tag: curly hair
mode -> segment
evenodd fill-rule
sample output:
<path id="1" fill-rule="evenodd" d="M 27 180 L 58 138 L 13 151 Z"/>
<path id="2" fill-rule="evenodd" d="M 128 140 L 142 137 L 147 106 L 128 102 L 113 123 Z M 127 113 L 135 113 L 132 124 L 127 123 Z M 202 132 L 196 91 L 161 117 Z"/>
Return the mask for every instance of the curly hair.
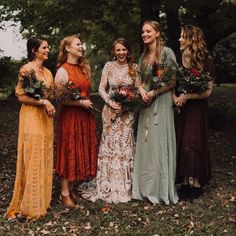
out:
<path id="1" fill-rule="evenodd" d="M 127 39 L 126 39 L 122 37 L 115 40 L 112 45 L 111 56 L 111 57 L 116 59 L 115 54 L 115 47 L 118 43 L 122 45 L 126 48 L 128 52 L 127 57 L 127 63 L 129 67 L 128 73 L 131 77 L 134 81 L 135 80 L 137 72 L 136 69 L 134 62 L 134 56 L 132 54 L 132 50 L 130 45 Z"/>
<path id="2" fill-rule="evenodd" d="M 72 41 L 77 38 L 78 39 L 82 42 L 80 35 L 69 35 L 71 36 L 66 36 L 61 42 L 59 48 L 58 58 L 57 61 L 57 68 L 58 68 L 67 61 L 67 53 L 66 47 L 71 45 Z M 90 80 L 91 76 L 91 70 L 87 59 L 83 56 L 82 57 L 78 59 L 78 64 L 80 65 L 83 72 L 83 73 L 87 74 L 87 75 Z"/>
<path id="3" fill-rule="evenodd" d="M 206 60 L 212 59 L 208 50 L 203 32 L 199 27 L 191 25 L 186 25 L 182 27 L 181 28 L 182 36 L 184 40 L 184 47 L 182 55 L 182 59 L 185 64 L 191 67 L 195 67 L 201 69 L 203 69 L 204 65 L 206 62 Z"/>
<path id="4" fill-rule="evenodd" d="M 160 59 L 161 55 L 164 44 L 164 42 L 161 36 L 161 29 L 160 24 L 156 21 L 145 21 L 142 26 L 142 27 L 147 24 L 151 26 L 155 31 L 160 33 L 159 37 L 156 38 L 156 55 L 157 63 Z M 148 47 L 145 43 L 144 47 L 143 60 L 141 66 L 141 68 L 144 68 L 148 63 L 148 55 L 150 52 Z"/>

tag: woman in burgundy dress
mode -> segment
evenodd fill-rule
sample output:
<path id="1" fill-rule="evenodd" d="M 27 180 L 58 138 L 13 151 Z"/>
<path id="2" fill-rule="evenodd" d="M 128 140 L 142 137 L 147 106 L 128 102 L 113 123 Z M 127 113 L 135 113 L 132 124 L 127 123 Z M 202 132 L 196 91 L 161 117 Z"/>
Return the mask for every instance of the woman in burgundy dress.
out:
<path id="1" fill-rule="evenodd" d="M 59 90 L 64 84 L 73 82 L 73 87 L 78 89 L 81 95 L 84 99 L 68 101 L 61 105 L 59 116 L 57 135 L 56 160 L 56 172 L 61 178 L 61 193 L 60 197 L 63 204 L 68 207 L 75 207 L 79 197 L 73 188 L 73 183 L 76 181 L 82 181 L 87 180 L 96 175 L 97 167 L 97 159 L 98 151 L 95 118 L 91 110 L 93 105 L 89 97 L 91 86 L 91 74 L 88 62 L 83 55 L 84 51 L 80 37 L 78 35 L 66 36 L 62 41 L 59 48 L 58 63 L 58 70 L 55 79 L 56 86 Z"/>
<path id="2" fill-rule="evenodd" d="M 180 194 L 180 197 L 185 198 L 192 198 L 199 197 L 202 193 L 202 187 L 209 182 L 211 175 L 208 142 L 208 128 L 207 111 L 208 103 L 207 98 L 211 95 L 213 82 L 212 81 L 208 83 L 208 90 L 201 94 L 194 93 L 180 94 L 177 96 L 173 95 L 174 102 L 177 106 L 181 107 L 180 112 L 177 117 L 176 129 L 177 131 L 177 158 L 176 183 L 182 183 Z M 187 25 L 182 27 L 180 39 L 180 48 L 182 52 L 182 66 L 187 69 L 195 68 L 200 71 L 209 72 L 214 78 L 215 74 L 213 60 L 208 51 L 202 30 L 198 27 L 190 25 Z"/>

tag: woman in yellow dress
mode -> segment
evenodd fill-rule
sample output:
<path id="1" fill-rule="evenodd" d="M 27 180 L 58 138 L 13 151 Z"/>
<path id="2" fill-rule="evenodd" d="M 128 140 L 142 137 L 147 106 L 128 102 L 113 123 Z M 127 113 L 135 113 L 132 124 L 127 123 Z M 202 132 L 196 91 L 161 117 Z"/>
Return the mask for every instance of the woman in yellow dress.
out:
<path id="1" fill-rule="evenodd" d="M 18 148 L 17 161 L 16 176 L 12 201 L 5 215 L 6 218 L 14 218 L 18 216 L 23 216 L 32 219 L 37 219 L 45 215 L 50 205 L 52 189 L 53 154 L 53 117 L 56 110 L 49 100 L 47 92 L 42 98 L 38 99 L 28 96 L 22 83 L 25 75 L 33 72 L 38 80 L 43 82 L 46 88 L 52 87 L 53 81 L 53 77 L 51 73 L 47 68 L 43 67 L 43 62 L 48 59 L 49 50 L 47 41 L 34 37 L 27 40 L 28 63 L 22 66 L 19 73 L 19 80 L 16 89 L 16 95 L 20 103 L 22 103 L 19 119 L 19 125 Z"/>

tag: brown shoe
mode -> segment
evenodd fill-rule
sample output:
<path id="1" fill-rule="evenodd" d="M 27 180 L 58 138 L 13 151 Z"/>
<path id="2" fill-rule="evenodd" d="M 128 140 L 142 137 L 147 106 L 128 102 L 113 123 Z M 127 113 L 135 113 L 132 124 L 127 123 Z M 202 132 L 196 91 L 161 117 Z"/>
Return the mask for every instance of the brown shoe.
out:
<path id="1" fill-rule="evenodd" d="M 70 193 L 70 195 L 74 202 L 78 202 L 77 203 L 83 199 L 81 195 L 78 194 L 75 190 L 71 190 Z"/>
<path id="2" fill-rule="evenodd" d="M 65 207 L 72 208 L 76 208 L 76 204 L 74 202 L 71 198 L 70 195 L 66 196 L 65 196 L 61 194 L 60 195 L 60 200 Z"/>

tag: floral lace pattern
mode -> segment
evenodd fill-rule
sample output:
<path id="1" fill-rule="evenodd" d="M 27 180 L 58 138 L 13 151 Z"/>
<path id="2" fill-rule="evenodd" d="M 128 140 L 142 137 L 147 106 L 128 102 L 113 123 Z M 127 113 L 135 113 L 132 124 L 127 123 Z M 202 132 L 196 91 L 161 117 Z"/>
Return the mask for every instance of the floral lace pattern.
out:
<path id="1" fill-rule="evenodd" d="M 133 112 L 124 112 L 114 120 L 116 121 L 111 122 L 111 116 L 114 111 L 109 105 L 111 102 L 109 95 L 113 86 L 131 85 L 135 83 L 128 73 L 128 65 L 120 65 L 115 62 L 107 62 L 104 68 L 99 88 L 99 92 L 106 103 L 104 107 L 102 115 L 103 125 L 103 130 L 99 149 L 98 162 L 98 168 L 96 180 L 96 193 L 92 193 L 91 189 L 87 189 L 87 193 L 83 195 L 93 201 L 101 199 L 107 202 L 112 202 L 116 203 L 121 202 L 126 202 L 130 200 L 132 193 L 131 188 L 133 168 L 134 152 L 134 146 L 135 148 L 133 125 L 134 125 L 135 117 Z M 106 88 L 110 87 L 108 94 Z"/>

